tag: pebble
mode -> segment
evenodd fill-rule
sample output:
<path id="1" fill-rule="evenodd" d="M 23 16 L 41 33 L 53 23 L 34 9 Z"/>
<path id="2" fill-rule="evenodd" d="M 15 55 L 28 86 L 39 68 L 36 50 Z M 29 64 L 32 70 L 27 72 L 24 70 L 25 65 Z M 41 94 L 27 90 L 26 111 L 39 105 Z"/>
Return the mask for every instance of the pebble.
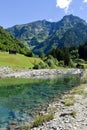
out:
<path id="1" fill-rule="evenodd" d="M 73 106 L 69 106 L 67 108 L 67 106 L 65 107 L 63 103 L 62 105 L 62 102 L 64 98 L 60 99 L 60 101 L 59 102 L 55 102 L 49 105 L 49 107 L 53 107 L 57 105 L 57 103 L 59 107 L 57 109 L 55 113 L 55 115 L 54 119 L 50 121 L 45 123 L 41 126 L 40 125 L 37 129 L 36 127 L 36 130 L 87 130 L 87 108 L 85 103 L 87 100 L 87 98 L 84 96 L 78 95 L 78 99 L 77 96 L 75 96 L 77 100 L 75 102 Z M 73 115 L 67 114 L 73 111 L 73 110 L 77 112 L 76 113 L 75 117 L 71 116 Z M 65 116 L 61 116 L 60 117 L 61 113 L 65 115 Z M 34 130 L 33 128 L 30 130 Z M 65 113 L 66 113 L 67 113 L 66 116 Z"/>
<path id="2" fill-rule="evenodd" d="M 60 75 L 64 74 L 62 75 L 67 74 L 79 74 L 77 75 L 81 76 L 79 75 L 83 73 L 83 70 L 79 69 L 68 69 L 64 70 L 64 69 L 59 70 L 55 69 L 47 69 L 33 70 L 28 70 L 30 69 L 26 70 L 16 70 L 16 71 L 9 67 L 0 67 L 0 78 L 14 78 L 12 77 L 17 78 L 54 78 L 52 77 Z"/>

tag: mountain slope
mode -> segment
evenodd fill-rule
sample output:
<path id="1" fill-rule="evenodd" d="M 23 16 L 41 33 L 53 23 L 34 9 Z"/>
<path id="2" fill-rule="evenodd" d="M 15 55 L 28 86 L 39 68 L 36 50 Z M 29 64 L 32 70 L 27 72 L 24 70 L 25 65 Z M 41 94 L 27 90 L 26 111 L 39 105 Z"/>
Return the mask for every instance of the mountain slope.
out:
<path id="1" fill-rule="evenodd" d="M 56 22 L 49 22 L 45 20 L 33 22 L 28 24 L 21 25 L 17 25 L 7 29 L 7 31 L 9 31 L 11 33 L 16 37 L 24 43 L 22 44 L 27 44 L 33 51 L 36 54 L 43 53 L 41 52 L 47 53 L 54 47 L 58 47 L 60 48 L 66 46 L 70 47 L 71 46 L 79 46 L 81 44 L 86 40 L 87 40 L 87 23 L 85 21 L 80 18 L 76 16 L 70 15 L 66 15 L 68 16 L 64 16 L 60 21 Z"/>
<path id="2" fill-rule="evenodd" d="M 57 24 L 55 32 L 50 35 L 42 44 L 38 44 L 33 50 L 33 52 L 37 54 L 42 53 L 42 52 L 47 53 L 53 48 L 59 47 L 57 48 L 65 47 L 78 46 L 87 40 L 87 23 L 83 20 L 77 17 L 71 15 L 69 16 L 65 16 L 61 21 L 57 22 Z"/>
<path id="3" fill-rule="evenodd" d="M 25 52 L 29 50 L 19 41 L 8 32 L 5 30 L 0 26 L 0 50 L 4 51 L 15 50 L 19 53 L 27 53 Z"/>
<path id="4" fill-rule="evenodd" d="M 48 37 L 52 30 L 52 28 L 55 28 L 52 26 L 55 26 L 55 23 L 51 23 L 45 20 L 41 21 L 38 21 L 27 24 L 20 25 L 16 25 L 12 27 L 7 29 L 7 31 L 8 31 L 13 35 L 24 43 L 28 43 L 30 45 L 28 46 L 33 46 L 37 44 L 35 43 L 39 43 L 42 42 Z"/>
<path id="5" fill-rule="evenodd" d="M 70 29 L 65 33 L 63 37 L 60 41 L 60 42 L 62 45 L 63 46 L 69 46 L 67 47 L 74 46 L 78 46 L 87 40 L 87 25 L 84 25 L 83 23 L 79 23 L 77 24 L 71 29 Z"/>

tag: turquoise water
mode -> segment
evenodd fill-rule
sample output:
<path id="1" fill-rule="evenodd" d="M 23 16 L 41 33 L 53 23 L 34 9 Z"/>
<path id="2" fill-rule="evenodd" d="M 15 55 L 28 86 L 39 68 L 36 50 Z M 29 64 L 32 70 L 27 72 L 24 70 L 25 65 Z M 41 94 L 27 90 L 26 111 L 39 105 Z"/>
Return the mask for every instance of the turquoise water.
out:
<path id="1" fill-rule="evenodd" d="M 72 75 L 66 76 L 53 79 L 37 79 L 37 81 L 36 83 L 34 78 L 33 81 L 34 82 L 30 82 L 31 79 L 27 79 L 29 80 L 29 83 L 16 85 L 0 85 L 0 128 L 8 126 L 12 121 L 16 120 L 18 124 L 22 124 L 26 122 L 28 122 L 32 120 L 34 115 L 39 113 L 38 112 L 41 110 L 46 110 L 46 108 L 50 102 L 52 102 L 55 97 L 60 97 L 65 91 L 69 90 L 73 87 L 79 84 L 80 83 L 79 79 L 75 76 Z"/>

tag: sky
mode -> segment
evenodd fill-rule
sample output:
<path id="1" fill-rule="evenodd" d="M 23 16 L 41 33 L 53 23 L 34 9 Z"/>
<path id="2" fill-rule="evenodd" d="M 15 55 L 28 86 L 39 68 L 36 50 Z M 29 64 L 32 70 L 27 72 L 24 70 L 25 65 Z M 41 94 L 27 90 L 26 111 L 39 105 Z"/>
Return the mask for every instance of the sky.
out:
<path id="1" fill-rule="evenodd" d="M 61 20 L 63 16 L 67 15 L 72 14 L 76 16 L 78 16 L 83 19 L 87 21 L 87 0 L 0 0 L 0 26 L 3 26 L 5 28 L 11 27 L 15 25 L 24 24 L 39 20 L 43 20 L 44 19 L 49 21 L 54 22 Z"/>

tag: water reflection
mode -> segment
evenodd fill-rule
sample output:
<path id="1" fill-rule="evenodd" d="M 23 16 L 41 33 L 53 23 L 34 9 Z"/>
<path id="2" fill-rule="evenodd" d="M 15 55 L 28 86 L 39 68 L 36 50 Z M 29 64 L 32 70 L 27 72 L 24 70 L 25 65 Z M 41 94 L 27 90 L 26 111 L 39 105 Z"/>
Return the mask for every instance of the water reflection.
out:
<path id="1" fill-rule="evenodd" d="M 61 95 L 61 93 L 63 93 L 68 90 L 69 90 L 73 87 L 80 83 L 80 81 L 77 76 L 73 75 L 75 76 L 68 75 L 68 76 L 61 77 L 53 79 L 36 79 L 38 80 L 32 79 L 34 81 L 30 82 L 31 78 L 30 81 L 28 78 L 28 82 L 24 84 L 21 84 L 21 82 L 17 85 L 18 84 L 12 85 L 8 85 L 10 84 L 3 86 L 5 85 L 0 86 L 0 127 L 6 126 L 12 122 L 14 120 L 15 120 L 20 124 L 26 122 L 30 122 L 28 121 L 32 120 L 32 116 L 39 112 L 40 110 L 45 109 L 49 102 L 51 102 L 53 99 L 54 98 Z"/>

